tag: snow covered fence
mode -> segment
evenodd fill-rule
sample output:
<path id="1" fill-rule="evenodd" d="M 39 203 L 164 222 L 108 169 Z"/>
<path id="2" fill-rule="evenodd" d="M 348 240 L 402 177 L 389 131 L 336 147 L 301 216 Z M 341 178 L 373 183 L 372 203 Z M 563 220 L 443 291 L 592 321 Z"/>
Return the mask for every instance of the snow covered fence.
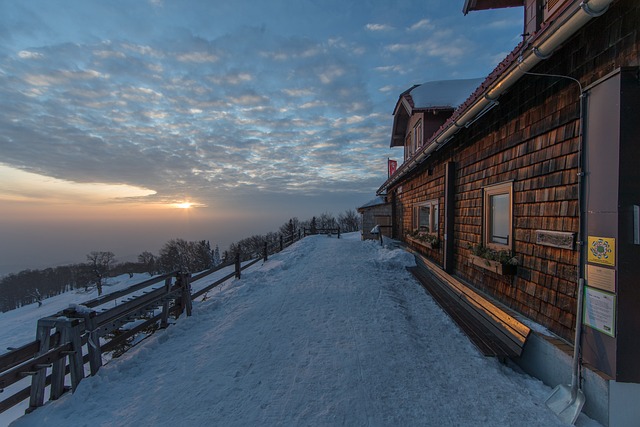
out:
<path id="1" fill-rule="evenodd" d="M 339 227 L 335 228 L 304 228 L 304 236 L 321 234 L 325 234 L 329 235 L 336 234 L 338 239 L 339 237 L 340 239 L 341 231 Z"/>
<path id="2" fill-rule="evenodd" d="M 30 397 L 30 408 L 36 408 L 44 403 L 45 386 L 51 385 L 51 400 L 58 399 L 66 390 L 64 380 L 67 372 L 71 372 L 71 386 L 74 390 L 84 375 L 84 364 L 89 362 L 91 375 L 95 374 L 102 363 L 102 352 L 111 351 L 131 336 L 133 330 L 139 331 L 161 322 L 160 326 L 167 326 L 169 313 L 177 317 L 185 308 L 190 314 L 189 276 L 178 272 L 172 272 L 140 283 L 119 291 L 88 301 L 81 305 L 74 305 L 58 313 L 39 319 L 37 327 L 36 340 L 0 356 L 0 388 L 8 387 L 30 377 L 32 384 L 19 390 L 0 402 L 0 413 Z M 149 319 L 141 322 L 134 328 L 112 339 L 108 339 L 112 333 L 128 322 L 150 315 Z M 116 307 L 104 308 L 105 304 L 113 301 Z M 150 287 L 162 282 L 162 286 L 154 289 Z M 160 306 L 162 310 L 159 314 L 154 313 Z"/>
<path id="3" fill-rule="evenodd" d="M 176 271 L 152 278 L 116 292 L 103 295 L 78 305 L 74 304 L 61 312 L 39 319 L 37 329 L 36 340 L 16 348 L 10 348 L 8 353 L 0 355 L 0 392 L 11 386 L 11 394 L 0 402 L 0 413 L 30 398 L 28 413 L 44 404 L 46 387 L 50 385 L 50 400 L 56 400 L 69 389 L 75 390 L 85 373 L 84 365 L 89 364 L 90 375 L 95 375 L 102 364 L 102 354 L 119 349 L 126 351 L 127 340 L 144 331 L 152 334 L 155 329 L 168 327 L 170 314 L 176 319 L 184 312 L 191 316 L 192 301 L 233 277 L 239 278 L 242 271 L 262 260 L 266 260 L 269 253 L 281 251 L 301 238 L 301 232 L 265 246 L 262 254 L 255 254 L 256 258 L 243 264 L 239 252 L 232 264 L 227 263 L 194 275 Z M 209 276 L 233 265 L 232 272 L 192 292 L 191 283 L 198 281 L 202 283 Z M 14 387 L 31 378 L 31 384 L 23 388 Z M 71 387 L 65 386 L 65 377 L 71 376 Z M 115 306 L 107 309 L 106 304 L 113 302 Z M 124 330 L 120 329 L 126 325 L 134 325 Z M 163 282 L 160 287 L 152 287 Z"/>

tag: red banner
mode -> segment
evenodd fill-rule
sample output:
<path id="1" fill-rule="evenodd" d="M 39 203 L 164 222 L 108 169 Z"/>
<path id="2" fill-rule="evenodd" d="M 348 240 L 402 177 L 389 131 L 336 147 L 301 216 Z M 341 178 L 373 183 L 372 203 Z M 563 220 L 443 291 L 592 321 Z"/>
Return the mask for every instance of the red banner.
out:
<path id="1" fill-rule="evenodd" d="M 388 175 L 389 177 L 393 175 L 395 172 L 397 168 L 397 161 L 395 160 L 388 159 Z"/>

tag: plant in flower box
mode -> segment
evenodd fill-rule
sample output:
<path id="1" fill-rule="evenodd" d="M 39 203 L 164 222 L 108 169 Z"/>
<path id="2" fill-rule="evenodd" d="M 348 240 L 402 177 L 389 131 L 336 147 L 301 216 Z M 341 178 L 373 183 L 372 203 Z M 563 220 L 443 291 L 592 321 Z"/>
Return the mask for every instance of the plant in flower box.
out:
<path id="1" fill-rule="evenodd" d="M 418 229 L 414 231 L 407 234 L 407 237 L 411 240 L 417 243 L 422 245 L 433 249 L 439 247 L 439 238 L 437 234 L 430 233 L 426 231 Z"/>
<path id="2" fill-rule="evenodd" d="M 499 274 L 510 275 L 515 274 L 516 268 L 519 264 L 519 259 L 514 255 L 512 251 L 504 250 L 497 250 L 480 245 L 473 245 L 469 244 L 469 248 L 471 252 L 470 260 L 474 265 Z"/>

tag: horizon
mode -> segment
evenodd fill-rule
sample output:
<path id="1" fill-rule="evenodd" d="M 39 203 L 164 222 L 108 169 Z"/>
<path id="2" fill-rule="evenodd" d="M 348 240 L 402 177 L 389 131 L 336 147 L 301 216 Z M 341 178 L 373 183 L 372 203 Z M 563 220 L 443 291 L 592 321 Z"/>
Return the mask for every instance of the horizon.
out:
<path id="1" fill-rule="evenodd" d="M 270 233 L 294 216 L 303 221 L 326 212 L 334 216 L 367 203 L 386 178 L 387 157 L 402 161 L 403 152 L 389 148 L 393 108 L 402 91 L 427 81 L 486 77 L 520 40 L 523 11 L 521 7 L 462 15 L 463 2 L 404 0 L 394 3 L 372 0 L 365 4 L 332 0 L 327 2 L 281 0 L 267 3 L 243 0 L 232 4 L 194 0 L 177 4 L 159 0 L 127 2 L 69 1 L 64 9 L 44 0 L 0 3 L 0 162 L 0 277 L 20 271 L 82 262 L 90 251 L 112 251 L 118 259 L 159 250 L 169 239 L 206 240 L 223 247 L 252 235 Z"/>

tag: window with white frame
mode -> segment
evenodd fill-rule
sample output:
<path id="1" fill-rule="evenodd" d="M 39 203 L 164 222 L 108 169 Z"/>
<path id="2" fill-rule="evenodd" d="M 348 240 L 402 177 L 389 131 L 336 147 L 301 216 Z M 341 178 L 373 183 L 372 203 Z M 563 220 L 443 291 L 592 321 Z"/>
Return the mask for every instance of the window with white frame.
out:
<path id="1" fill-rule="evenodd" d="M 484 233 L 483 240 L 483 244 L 487 247 L 498 250 L 512 250 L 512 225 L 513 221 L 512 198 L 512 183 L 508 182 L 483 188 L 483 204 L 484 208 L 483 217 L 483 227 Z"/>
<path id="2" fill-rule="evenodd" d="M 422 231 L 430 233 L 437 233 L 438 229 L 439 216 L 438 207 L 438 200 L 434 199 L 418 204 L 413 207 L 413 230 Z"/>

